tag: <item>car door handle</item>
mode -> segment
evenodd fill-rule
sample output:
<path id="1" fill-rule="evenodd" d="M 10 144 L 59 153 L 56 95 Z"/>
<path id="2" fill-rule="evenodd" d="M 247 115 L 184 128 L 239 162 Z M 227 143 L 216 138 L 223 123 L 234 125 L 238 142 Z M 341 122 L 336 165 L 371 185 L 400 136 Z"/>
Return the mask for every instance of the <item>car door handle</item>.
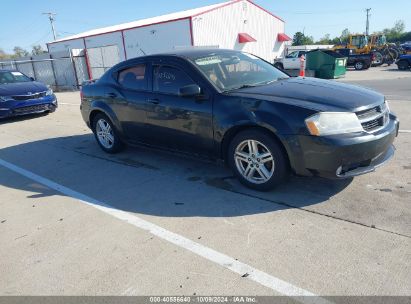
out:
<path id="1" fill-rule="evenodd" d="M 153 104 L 159 104 L 160 102 L 160 100 L 158 99 L 148 99 L 147 101 Z"/>
<path id="2" fill-rule="evenodd" d="M 117 96 L 117 94 L 112 92 L 108 93 L 105 95 L 110 98 L 116 98 Z"/>

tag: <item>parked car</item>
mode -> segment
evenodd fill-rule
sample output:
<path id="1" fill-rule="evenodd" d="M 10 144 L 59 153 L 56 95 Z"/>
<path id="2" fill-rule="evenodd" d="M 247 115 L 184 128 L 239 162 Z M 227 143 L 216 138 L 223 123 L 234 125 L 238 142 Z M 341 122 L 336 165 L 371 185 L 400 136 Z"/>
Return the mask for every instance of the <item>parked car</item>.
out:
<path id="1" fill-rule="evenodd" d="M 116 65 L 105 73 L 99 80 L 82 88 L 81 114 L 86 124 L 93 130 L 97 142 L 103 150 L 109 153 L 119 152 L 126 144 L 136 145 L 141 144 L 224 160 L 243 184 L 257 190 L 268 190 L 284 181 L 290 171 L 300 175 L 313 175 L 334 178 L 345 178 L 373 171 L 393 156 L 392 144 L 398 132 L 399 123 L 396 116 L 391 112 L 383 95 L 367 89 L 340 83 L 312 78 L 291 78 L 265 61 L 253 55 L 237 51 L 220 50 L 188 50 L 159 55 L 152 55 L 131 59 Z"/>
<path id="2" fill-rule="evenodd" d="M 340 48 L 342 49 L 338 49 L 334 50 L 335 52 L 348 58 L 347 61 L 347 67 L 353 67 L 357 70 L 362 70 L 370 68 L 371 64 L 374 59 L 372 53 L 366 54 L 355 54 L 355 53 L 353 49 L 345 48 Z"/>
<path id="3" fill-rule="evenodd" d="M 38 82 L 18 71 L 12 70 L 0 70 L 0 118 L 29 114 L 47 112 L 54 112 L 57 107 L 57 100 L 52 90 L 42 83 Z"/>
<path id="4" fill-rule="evenodd" d="M 395 62 L 398 67 L 399 70 L 409 70 L 411 67 L 411 54 L 407 55 L 401 55 Z"/>
<path id="5" fill-rule="evenodd" d="M 300 58 L 301 56 L 306 54 L 306 51 L 294 51 L 289 54 L 283 58 L 278 58 L 274 60 L 274 66 L 282 70 L 286 69 L 287 70 L 300 69 Z"/>
<path id="6" fill-rule="evenodd" d="M 402 48 L 407 49 L 405 50 L 411 49 L 411 41 L 407 41 L 400 45 Z"/>

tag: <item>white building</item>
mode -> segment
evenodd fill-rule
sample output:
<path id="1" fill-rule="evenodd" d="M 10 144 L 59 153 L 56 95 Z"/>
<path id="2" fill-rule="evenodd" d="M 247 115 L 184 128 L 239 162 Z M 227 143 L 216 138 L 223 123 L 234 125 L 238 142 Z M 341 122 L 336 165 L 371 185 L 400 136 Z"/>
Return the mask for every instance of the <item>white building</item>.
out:
<path id="1" fill-rule="evenodd" d="M 280 18 L 249 0 L 234 0 L 231 1 L 161 16 L 93 30 L 61 39 L 47 44 L 50 54 L 56 54 L 69 51 L 77 53 L 82 52 L 86 55 L 86 61 L 90 78 L 98 78 L 108 68 L 121 61 L 146 54 L 161 53 L 183 48 L 198 47 L 211 47 L 241 50 L 255 54 L 271 62 L 277 57 L 281 55 L 284 49 L 284 43 L 291 39 L 284 33 L 284 21 Z"/>

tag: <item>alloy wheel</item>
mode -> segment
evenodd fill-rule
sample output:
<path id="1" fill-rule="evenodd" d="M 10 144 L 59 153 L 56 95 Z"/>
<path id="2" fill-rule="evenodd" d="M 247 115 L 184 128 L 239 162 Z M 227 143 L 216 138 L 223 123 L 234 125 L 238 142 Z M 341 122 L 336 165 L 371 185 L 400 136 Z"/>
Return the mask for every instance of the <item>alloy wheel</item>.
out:
<path id="1" fill-rule="evenodd" d="M 97 121 L 96 126 L 96 134 L 99 141 L 101 145 L 107 149 L 111 149 L 113 147 L 114 143 L 114 137 L 113 130 L 111 126 L 105 119 L 101 118 Z"/>
<path id="2" fill-rule="evenodd" d="M 235 149 L 234 158 L 237 170 L 245 179 L 252 183 L 257 184 L 261 184 L 267 182 L 273 175 L 275 168 L 275 162 L 272 154 L 268 148 L 263 144 L 256 140 L 245 140 L 240 143 Z"/>

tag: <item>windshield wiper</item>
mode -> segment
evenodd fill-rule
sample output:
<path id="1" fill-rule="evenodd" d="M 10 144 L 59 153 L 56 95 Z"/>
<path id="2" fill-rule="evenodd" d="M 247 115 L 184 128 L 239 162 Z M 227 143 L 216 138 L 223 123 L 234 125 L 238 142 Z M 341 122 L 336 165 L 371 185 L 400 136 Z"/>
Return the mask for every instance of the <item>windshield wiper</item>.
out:
<path id="1" fill-rule="evenodd" d="M 228 92 L 241 89 L 246 88 L 250 88 L 255 87 L 261 85 L 259 84 L 243 84 L 243 85 L 229 89 L 223 91 L 226 92 Z"/>

